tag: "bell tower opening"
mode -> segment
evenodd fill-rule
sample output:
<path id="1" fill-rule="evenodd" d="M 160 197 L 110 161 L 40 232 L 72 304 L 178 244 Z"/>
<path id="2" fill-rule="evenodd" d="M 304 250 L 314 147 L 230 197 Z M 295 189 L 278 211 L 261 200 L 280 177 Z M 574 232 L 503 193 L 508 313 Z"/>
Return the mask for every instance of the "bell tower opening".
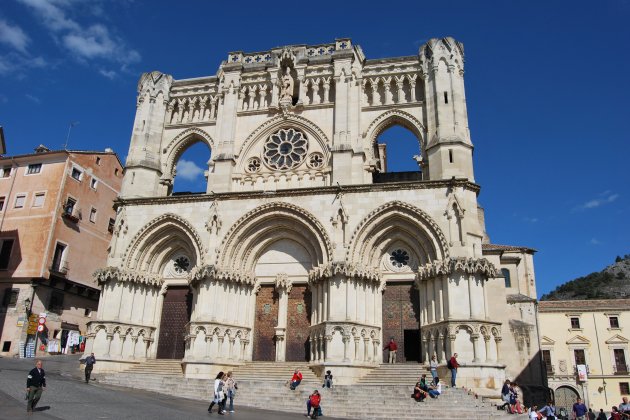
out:
<path id="1" fill-rule="evenodd" d="M 186 149 L 179 157 L 176 164 L 174 177 L 170 195 L 180 195 L 205 193 L 207 187 L 208 169 L 211 156 L 211 151 L 206 142 L 198 141 Z"/>
<path id="2" fill-rule="evenodd" d="M 379 171 L 374 173 L 374 183 L 423 180 L 422 166 L 423 160 L 417 137 L 409 130 L 401 125 L 395 123 L 379 134 L 376 140 L 374 153 L 379 165 Z"/>

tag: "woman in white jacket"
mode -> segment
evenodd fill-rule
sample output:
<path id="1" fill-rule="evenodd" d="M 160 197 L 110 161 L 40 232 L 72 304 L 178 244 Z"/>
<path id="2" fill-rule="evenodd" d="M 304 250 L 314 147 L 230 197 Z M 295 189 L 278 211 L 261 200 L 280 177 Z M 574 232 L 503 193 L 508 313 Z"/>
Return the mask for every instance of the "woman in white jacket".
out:
<path id="1" fill-rule="evenodd" d="M 224 408 L 225 400 L 225 393 L 223 389 L 225 383 L 224 381 L 225 375 L 223 371 L 222 371 L 217 374 L 214 383 L 214 392 L 213 399 L 208 409 L 208 412 L 211 413 L 214 405 L 218 403 L 218 414 L 223 415 L 225 414 L 225 406 Z"/>

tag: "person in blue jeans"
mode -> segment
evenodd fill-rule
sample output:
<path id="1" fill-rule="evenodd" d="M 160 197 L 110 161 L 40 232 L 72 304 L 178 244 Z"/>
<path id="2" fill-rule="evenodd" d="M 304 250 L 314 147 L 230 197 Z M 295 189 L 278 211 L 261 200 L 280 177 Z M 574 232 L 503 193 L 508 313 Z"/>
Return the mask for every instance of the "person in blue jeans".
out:
<path id="1" fill-rule="evenodd" d="M 233 401 L 236 394 L 237 385 L 233 377 L 233 375 L 231 371 L 230 370 L 227 374 L 227 379 L 225 385 L 227 389 L 227 396 L 229 399 L 229 408 L 227 411 L 231 412 L 229 413 L 234 413 L 234 408 Z"/>
<path id="2" fill-rule="evenodd" d="M 430 388 L 428 392 L 430 397 L 433 398 L 438 398 L 439 395 L 441 395 L 442 385 L 440 381 L 439 382 L 439 377 L 435 377 L 434 384 L 435 385 L 430 386 Z"/>
<path id="3" fill-rule="evenodd" d="M 456 387 L 456 382 L 457 370 L 459 366 L 457 359 L 458 354 L 454 353 L 447 364 L 448 369 L 450 369 L 451 373 L 451 385 L 453 388 Z"/>

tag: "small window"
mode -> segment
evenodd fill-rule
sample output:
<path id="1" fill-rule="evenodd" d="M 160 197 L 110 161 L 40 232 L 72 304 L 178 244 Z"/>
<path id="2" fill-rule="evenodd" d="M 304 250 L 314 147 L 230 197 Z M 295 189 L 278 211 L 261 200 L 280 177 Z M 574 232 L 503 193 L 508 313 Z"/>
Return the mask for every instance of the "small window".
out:
<path id="1" fill-rule="evenodd" d="M 502 275 L 503 274 L 506 288 L 510 288 L 511 286 L 511 278 L 509 269 L 504 268 L 502 269 L 501 270 Z"/>
<path id="2" fill-rule="evenodd" d="M 73 168 L 71 177 L 78 181 L 81 181 L 82 176 L 82 172 L 78 169 L 77 168 Z"/>
<path id="3" fill-rule="evenodd" d="M 542 350 L 542 354 L 543 362 L 545 366 L 546 370 L 549 374 L 553 373 L 553 368 L 551 358 L 550 350 Z"/>
<path id="4" fill-rule="evenodd" d="M 28 165 L 27 172 L 28 175 L 34 174 L 38 174 L 41 172 L 42 164 L 40 163 L 36 163 L 38 164 L 32 164 Z"/>
<path id="5" fill-rule="evenodd" d="M 586 365 L 585 353 L 584 349 L 575 349 L 574 352 L 575 365 Z"/>
<path id="6" fill-rule="evenodd" d="M 45 193 L 36 193 L 34 197 L 33 203 L 33 207 L 40 208 L 38 207 L 43 207 L 45 200 Z"/>
<path id="7" fill-rule="evenodd" d="M 18 298 L 19 293 L 19 289 L 12 289 L 8 288 L 10 289 L 5 289 L 3 298 L 2 305 L 5 308 L 13 308 L 16 306 Z"/>
<path id="8" fill-rule="evenodd" d="M 5 197 L 0 197 L 0 211 L 3 211 L 4 209 L 5 201 Z"/>
<path id="9" fill-rule="evenodd" d="M 9 352 L 11 347 L 11 341 L 4 341 L 3 344 L 2 351 L 5 352 Z"/>
<path id="10" fill-rule="evenodd" d="M 448 92 L 444 92 L 444 103 L 447 104 L 448 104 Z"/>
<path id="11" fill-rule="evenodd" d="M 111 233 L 113 233 L 115 224 L 115 219 L 111 218 L 110 218 L 108 224 L 108 231 Z"/>
<path id="12" fill-rule="evenodd" d="M 570 320 L 572 329 L 580 329 L 580 319 L 577 317 L 571 317 Z"/>
<path id="13" fill-rule="evenodd" d="M 26 195 L 18 195 L 15 200 L 15 203 L 14 208 L 23 208 L 25 203 L 26 197 Z"/>
<path id="14" fill-rule="evenodd" d="M 99 165 L 101 164 L 101 158 L 97 156 L 96 159 L 96 164 Z"/>
<path id="15" fill-rule="evenodd" d="M 3 167 L 5 168 L 0 168 L 0 178 L 6 178 L 10 177 L 11 171 L 11 167 Z"/>
<path id="16" fill-rule="evenodd" d="M 0 270 L 5 270 L 8 268 L 13 244 L 14 240 L 12 239 L 4 239 L 0 248 Z"/>
<path id="17" fill-rule="evenodd" d="M 452 149 L 449 149 L 448 154 L 449 152 L 449 162 L 452 163 L 453 163 L 453 153 Z"/>
<path id="18" fill-rule="evenodd" d="M 57 243 L 55 249 L 53 256 L 52 265 L 51 270 L 57 272 L 62 272 L 67 269 L 66 265 L 64 262 L 64 257 L 65 251 L 67 247 L 66 245 L 61 243 Z"/>
<path id="19" fill-rule="evenodd" d="M 119 171 L 119 169 L 117 168 L 115 168 L 114 173 L 116 176 L 118 175 Z"/>
<path id="20" fill-rule="evenodd" d="M 97 187 L 98 181 L 94 178 L 92 178 L 90 183 L 90 187 L 95 190 L 97 189 Z"/>
<path id="21" fill-rule="evenodd" d="M 97 222 L 96 221 L 97 210 L 95 208 L 91 208 L 91 209 L 89 217 L 89 221 L 93 223 Z"/>
<path id="22" fill-rule="evenodd" d="M 64 293 L 60 291 L 52 291 L 50 298 L 48 307 L 47 309 L 51 311 L 56 313 L 60 313 L 63 309 L 64 295 Z"/>
<path id="23" fill-rule="evenodd" d="M 623 395 L 628 395 L 630 394 L 630 390 L 629 383 L 627 382 L 620 382 L 619 384 L 620 394 Z"/>
<path id="24" fill-rule="evenodd" d="M 85 308 L 84 312 L 84 316 L 87 317 L 91 317 L 92 310 L 89 308 Z"/>
<path id="25" fill-rule="evenodd" d="M 616 329 L 620 329 L 618 317 L 616 316 L 612 316 L 610 317 L 609 318 L 610 328 Z"/>

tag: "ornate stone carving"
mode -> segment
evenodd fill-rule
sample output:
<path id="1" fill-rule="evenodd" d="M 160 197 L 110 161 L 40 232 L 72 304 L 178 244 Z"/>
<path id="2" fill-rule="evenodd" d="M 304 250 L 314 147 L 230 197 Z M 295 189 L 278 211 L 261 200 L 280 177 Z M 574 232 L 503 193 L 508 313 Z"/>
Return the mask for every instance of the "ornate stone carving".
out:
<path id="1" fill-rule="evenodd" d="M 484 258 L 475 259 L 475 258 L 454 257 L 443 260 L 436 260 L 419 267 L 416 277 L 419 281 L 443 275 L 447 275 L 456 272 L 460 272 L 468 274 L 482 274 L 488 278 L 495 277 L 499 271 L 496 268 L 491 262 Z"/>
<path id="2" fill-rule="evenodd" d="M 309 283 L 315 284 L 323 280 L 328 279 L 336 275 L 342 275 L 348 277 L 356 278 L 365 281 L 379 283 L 381 282 L 381 273 L 377 270 L 370 267 L 365 267 L 358 265 L 351 265 L 344 262 L 332 262 L 325 265 L 313 268 L 309 273 Z"/>
<path id="3" fill-rule="evenodd" d="M 278 290 L 283 289 L 287 292 L 285 293 L 290 293 L 292 289 L 292 285 L 293 286 L 286 273 L 279 273 L 276 275 L 275 282 L 275 288 Z"/>
<path id="4" fill-rule="evenodd" d="M 161 275 L 144 272 L 113 267 L 112 266 L 97 269 L 92 275 L 99 284 L 107 283 L 109 281 L 113 280 L 121 282 L 144 284 L 158 287 L 162 285 L 163 281 Z"/>

